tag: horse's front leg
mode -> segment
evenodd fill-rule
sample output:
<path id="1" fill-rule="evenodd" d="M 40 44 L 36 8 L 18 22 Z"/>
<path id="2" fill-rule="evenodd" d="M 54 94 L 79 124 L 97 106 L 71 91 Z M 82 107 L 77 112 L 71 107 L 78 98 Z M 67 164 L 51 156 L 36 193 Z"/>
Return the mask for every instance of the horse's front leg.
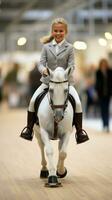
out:
<path id="1" fill-rule="evenodd" d="M 66 176 L 67 172 L 67 170 L 64 166 L 64 162 L 67 156 L 67 148 L 70 136 L 70 133 L 65 134 L 60 140 L 59 143 L 59 155 L 57 167 L 57 173 L 58 177 L 62 178 Z"/>
<path id="2" fill-rule="evenodd" d="M 45 146 L 45 148 L 46 154 L 48 158 L 49 168 L 49 172 L 48 183 L 45 184 L 46 186 L 51 187 L 56 187 L 60 186 L 60 182 L 59 184 L 56 173 L 56 170 L 54 166 L 53 155 L 53 149 L 51 144 L 50 141 L 48 134 L 48 133 L 45 129 L 41 128 L 41 137 L 43 142 Z"/>
<path id="3" fill-rule="evenodd" d="M 51 144 L 50 141 L 48 134 L 48 133 L 45 129 L 41 128 L 41 137 L 43 142 L 45 146 L 45 148 L 46 154 L 48 158 L 49 168 L 49 176 L 54 175 L 56 175 L 56 170 L 54 166 L 53 155 L 53 149 Z"/>
<path id="4" fill-rule="evenodd" d="M 47 178 L 49 173 L 48 174 L 47 163 L 45 157 L 44 148 L 44 144 L 41 138 L 40 131 L 40 130 L 39 126 L 35 125 L 34 127 L 35 135 L 37 139 L 40 149 L 41 153 L 41 162 L 42 168 L 40 172 L 40 178 Z"/>

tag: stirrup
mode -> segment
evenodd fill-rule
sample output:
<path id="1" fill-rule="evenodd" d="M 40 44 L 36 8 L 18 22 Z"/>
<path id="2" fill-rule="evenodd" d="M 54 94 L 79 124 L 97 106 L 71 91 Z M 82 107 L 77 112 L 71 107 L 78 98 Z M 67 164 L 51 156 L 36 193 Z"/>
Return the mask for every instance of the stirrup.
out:
<path id="1" fill-rule="evenodd" d="M 85 142 L 89 140 L 89 138 L 85 130 L 81 129 L 80 132 L 79 136 L 76 131 L 76 133 L 75 136 L 77 144 L 79 144 Z"/>

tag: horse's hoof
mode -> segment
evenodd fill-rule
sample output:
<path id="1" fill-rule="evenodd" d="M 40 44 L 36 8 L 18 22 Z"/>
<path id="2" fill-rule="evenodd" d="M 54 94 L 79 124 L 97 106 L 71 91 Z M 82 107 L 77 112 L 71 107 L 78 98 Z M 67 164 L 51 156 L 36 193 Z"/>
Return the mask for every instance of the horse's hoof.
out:
<path id="1" fill-rule="evenodd" d="M 67 174 L 67 169 L 65 167 L 65 171 L 64 174 L 59 174 L 58 170 L 57 173 L 58 178 L 64 178 Z"/>
<path id="2" fill-rule="evenodd" d="M 58 187 L 62 186 L 60 182 L 58 182 L 58 180 L 57 176 L 49 176 L 48 179 L 48 183 L 45 183 L 45 186 L 48 187 Z"/>
<path id="3" fill-rule="evenodd" d="M 40 173 L 40 178 L 47 178 L 49 174 L 48 170 L 41 170 Z"/>

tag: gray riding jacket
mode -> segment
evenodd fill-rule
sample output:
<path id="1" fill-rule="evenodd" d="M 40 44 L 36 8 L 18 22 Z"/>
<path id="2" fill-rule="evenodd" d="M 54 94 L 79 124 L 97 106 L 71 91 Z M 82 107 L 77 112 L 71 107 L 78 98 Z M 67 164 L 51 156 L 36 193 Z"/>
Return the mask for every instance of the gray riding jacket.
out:
<path id="1" fill-rule="evenodd" d="M 42 50 L 41 55 L 40 61 L 38 65 L 38 70 L 39 70 L 41 74 L 46 66 L 47 67 L 51 69 L 51 70 L 55 70 L 58 67 L 63 67 L 65 69 L 69 67 L 71 67 L 72 70 L 71 71 L 73 72 L 75 64 L 74 63 L 74 49 L 72 45 L 72 44 L 69 43 L 65 40 L 61 46 L 59 47 L 59 51 L 60 52 L 56 53 L 55 47 L 52 42 L 45 44 L 44 45 Z M 49 82 L 49 76 L 45 77 L 42 76 L 41 81 L 42 82 L 46 84 L 50 83 Z M 72 75 L 71 74 L 70 81 L 71 82 L 73 82 L 72 77 Z"/>

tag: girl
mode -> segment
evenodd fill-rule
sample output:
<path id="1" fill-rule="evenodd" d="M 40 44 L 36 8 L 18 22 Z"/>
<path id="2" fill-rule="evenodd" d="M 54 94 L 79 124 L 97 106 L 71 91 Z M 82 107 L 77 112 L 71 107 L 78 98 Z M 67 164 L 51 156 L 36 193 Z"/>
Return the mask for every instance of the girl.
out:
<path id="1" fill-rule="evenodd" d="M 71 67 L 73 73 L 74 67 L 74 49 L 72 45 L 65 40 L 66 35 L 68 32 L 68 26 L 66 22 L 63 18 L 58 18 L 53 21 L 53 22 L 51 26 L 51 35 L 43 38 L 41 40 L 44 44 L 41 55 L 40 62 L 38 68 L 38 69 L 42 75 L 41 81 L 42 83 L 41 85 L 36 91 L 32 97 L 29 105 L 27 121 L 27 126 L 25 130 L 24 128 L 20 136 L 25 139 L 30 140 L 32 140 L 33 136 L 32 134 L 35 121 L 35 117 L 34 104 L 37 97 L 44 89 L 48 87 L 49 82 L 49 78 L 47 70 L 47 65 L 50 69 L 55 70 L 56 67 L 60 66 L 66 69 L 67 67 Z M 75 100 L 76 104 L 76 111 L 75 116 L 73 121 L 73 125 L 75 125 L 76 129 L 76 140 L 78 144 L 86 141 L 89 139 L 86 133 L 82 128 L 82 109 L 80 100 L 78 95 L 74 87 L 70 86 L 69 92 Z"/>

